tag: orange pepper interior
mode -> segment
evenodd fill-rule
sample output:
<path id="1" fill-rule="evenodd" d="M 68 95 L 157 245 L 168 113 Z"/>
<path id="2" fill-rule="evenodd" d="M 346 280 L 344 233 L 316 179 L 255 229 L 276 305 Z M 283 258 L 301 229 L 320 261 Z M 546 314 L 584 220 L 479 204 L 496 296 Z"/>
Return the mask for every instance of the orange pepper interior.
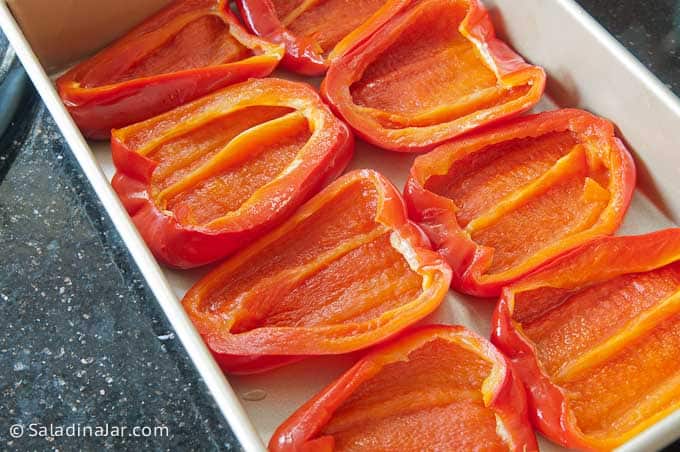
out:
<path id="1" fill-rule="evenodd" d="M 390 243 L 391 230 L 375 220 L 379 196 L 373 184 L 360 180 L 343 189 L 332 198 L 325 200 L 323 206 L 311 216 L 279 231 L 270 243 L 245 256 L 237 255 L 222 273 L 214 274 L 209 288 L 202 296 L 202 310 L 226 314 L 232 311 L 235 321 L 229 330 L 234 334 L 265 326 L 290 327 L 302 327 L 361 322 L 376 318 L 382 313 L 415 299 L 422 291 L 422 277 L 412 270 L 404 257 Z"/>
<path id="2" fill-rule="evenodd" d="M 375 13 L 385 2 L 385 0 L 364 0 L 356 2 L 349 2 L 345 0 L 273 0 L 272 3 L 275 8 L 278 18 L 285 27 L 304 41 L 313 43 L 319 53 L 325 56 L 348 34 L 359 26 Z"/>
<path id="3" fill-rule="evenodd" d="M 456 212 L 457 221 L 477 244 L 493 249 L 493 260 L 487 274 L 498 274 L 520 265 L 537 253 L 567 237 L 590 228 L 597 222 L 610 200 L 608 162 L 604 161 L 571 131 L 547 133 L 536 137 L 522 138 L 488 146 L 455 160 L 445 176 L 434 176 L 428 179 L 425 186 L 428 190 L 452 200 L 458 208 Z"/>
<path id="4" fill-rule="evenodd" d="M 128 58 L 117 57 L 115 62 L 96 65 L 81 75 L 79 81 L 83 87 L 90 88 L 123 82 L 139 78 L 195 69 L 242 60 L 253 55 L 252 50 L 242 44 L 231 35 L 228 25 L 217 14 L 204 14 L 186 21 L 184 16 L 155 32 L 149 32 L 128 45 L 125 54 Z"/>
<path id="5" fill-rule="evenodd" d="M 624 275 L 575 290 L 544 288 L 516 294 L 513 319 L 520 324 L 520 330 L 534 345 L 539 363 L 554 383 L 562 388 L 580 430 L 586 435 L 594 438 L 607 439 L 624 435 L 643 421 L 680 405 L 680 363 L 677 358 L 677 351 L 680 346 L 680 263 L 675 263 L 649 272 Z"/>
<path id="6" fill-rule="evenodd" d="M 468 10 L 467 1 L 457 1 L 427 0 L 414 6 L 399 20 L 402 25 L 399 30 L 393 32 L 392 43 L 373 60 L 350 89 L 355 104 L 367 108 L 384 127 L 397 128 L 432 125 L 462 117 L 479 110 L 503 104 L 525 95 L 530 89 L 529 84 L 511 88 L 503 87 L 499 80 L 475 45 L 459 31 L 459 27 Z"/>
<path id="7" fill-rule="evenodd" d="M 212 222 L 238 210 L 246 201 L 257 195 L 257 190 L 271 182 L 294 161 L 295 157 L 311 136 L 309 124 L 305 117 L 289 108 L 269 106 L 253 106 L 231 111 L 216 117 L 203 118 L 198 121 L 179 121 L 175 128 L 159 137 L 154 136 L 152 123 L 148 128 L 139 129 L 126 137 L 127 145 L 158 163 L 152 176 L 150 192 L 160 209 L 172 211 L 179 222 L 185 225 L 210 227 Z"/>
<path id="8" fill-rule="evenodd" d="M 335 442 L 335 451 L 370 450 L 436 450 L 443 444 L 455 445 L 456 450 L 507 450 L 507 446 L 497 433 L 496 419 L 492 409 L 485 407 L 481 390 L 483 382 L 489 375 L 492 365 L 473 352 L 466 349 L 455 343 L 441 339 L 435 339 L 410 352 L 403 360 L 385 365 L 375 376 L 361 384 L 353 394 L 339 406 L 320 435 L 333 435 Z"/>

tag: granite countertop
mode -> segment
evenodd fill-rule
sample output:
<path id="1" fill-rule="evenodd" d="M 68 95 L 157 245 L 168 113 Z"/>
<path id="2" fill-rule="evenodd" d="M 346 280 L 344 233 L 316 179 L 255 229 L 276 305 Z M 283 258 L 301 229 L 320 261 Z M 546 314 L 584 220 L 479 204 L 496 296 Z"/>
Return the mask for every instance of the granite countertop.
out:
<path id="1" fill-rule="evenodd" d="M 145 283 L 43 104 L 27 84 L 20 108 L 0 142 L 0 316 L 4 323 L 0 336 L 0 449 L 70 450 L 104 448 L 149 448 L 159 450 L 236 450 L 240 448 Z M 578 0 L 589 12 L 676 93 L 680 95 L 680 0 L 632 1 Z M 12 439 L 9 434 L 11 424 L 69 425 L 162 427 L 154 437 L 27 437 Z M 8 45 L 0 35 L 0 56 Z"/>
<path id="2" fill-rule="evenodd" d="M 0 336 L 0 450 L 81 450 L 134 448 L 164 450 L 236 450 L 240 448 L 140 274 L 45 107 L 30 87 L 22 98 L 21 107 L 0 143 L 0 317 L 4 324 Z M 168 427 L 152 437 L 32 437 L 10 438 L 9 426 L 33 424 L 65 426 L 74 424 L 115 427 Z M 0 56 L 8 43 L 0 34 Z"/>

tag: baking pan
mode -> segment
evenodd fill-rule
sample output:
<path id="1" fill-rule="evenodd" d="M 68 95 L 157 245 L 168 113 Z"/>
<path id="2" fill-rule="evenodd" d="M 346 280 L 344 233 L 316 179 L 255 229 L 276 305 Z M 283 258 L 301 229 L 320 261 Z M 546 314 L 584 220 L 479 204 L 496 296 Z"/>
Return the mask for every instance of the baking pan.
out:
<path id="1" fill-rule="evenodd" d="M 108 182 L 114 171 L 107 143 L 85 141 L 62 104 L 54 88 L 53 79 L 65 61 L 81 58 L 98 49 L 141 17 L 151 13 L 167 1 L 138 2 L 123 0 L 77 0 L 70 2 L 52 2 L 45 0 L 0 0 L 0 23 L 44 101 L 158 301 L 241 444 L 248 451 L 261 451 L 274 429 L 300 405 L 346 369 L 353 360 L 347 356 L 314 358 L 261 375 L 225 378 L 183 310 L 180 301 L 182 294 L 207 270 L 175 271 L 160 267 L 148 250 Z M 527 60 L 545 67 L 549 74 L 547 95 L 537 109 L 542 110 L 565 106 L 584 108 L 612 120 L 621 129 L 617 132 L 634 153 L 638 169 L 638 187 L 620 234 L 642 233 L 675 225 L 680 219 L 680 153 L 676 152 L 676 143 L 680 143 L 680 101 L 579 6 L 571 0 L 485 0 L 499 33 Z M 494 300 L 475 300 L 450 291 L 444 303 L 426 322 L 461 323 L 488 337 Z M 398 186 L 403 186 L 413 156 L 381 151 L 359 141 L 351 168 L 372 167 L 382 172 Z M 680 411 L 676 411 L 621 447 L 620 451 L 646 451 L 660 448 L 680 437 Z M 115 26 L 97 31 L 81 22 L 106 23 L 115 21 Z M 562 450 L 540 438 L 541 450 Z M 45 42 L 54 41 L 74 44 L 56 49 Z M 70 10 L 90 6 L 89 14 L 73 14 Z M 120 15 L 115 12 L 135 5 L 134 14 Z M 50 20 L 46 24 L 44 12 L 48 7 Z M 283 72 L 276 75 L 293 78 Z"/>

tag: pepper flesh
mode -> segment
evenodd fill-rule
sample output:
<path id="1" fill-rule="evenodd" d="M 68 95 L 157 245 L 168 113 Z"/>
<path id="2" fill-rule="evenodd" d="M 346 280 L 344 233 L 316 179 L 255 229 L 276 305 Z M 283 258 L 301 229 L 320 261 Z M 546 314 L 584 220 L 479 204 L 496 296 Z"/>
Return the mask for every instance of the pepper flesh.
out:
<path id="1" fill-rule="evenodd" d="M 630 154 L 616 137 L 611 123 L 583 111 L 566 109 L 524 117 L 439 147 L 414 161 L 405 190 L 405 197 L 411 217 L 427 232 L 436 250 L 445 256 L 453 271 L 452 287 L 462 292 L 482 297 L 499 296 L 502 287 L 518 279 L 595 236 L 615 233 L 629 205 L 635 183 L 635 168 Z"/>
<path id="2" fill-rule="evenodd" d="M 599 238 L 563 257 L 536 273 L 505 289 L 494 313 L 492 341 L 513 361 L 528 390 L 534 424 L 549 438 L 567 447 L 610 451 L 680 407 L 680 364 L 676 358 L 680 342 L 680 229 L 671 229 L 640 236 Z"/>
<path id="3" fill-rule="evenodd" d="M 404 205 L 398 192 L 385 178 L 370 169 L 345 174 L 303 206 L 281 226 L 226 261 L 191 288 L 183 300 L 186 311 L 225 371 L 236 373 L 247 373 L 264 370 L 304 356 L 347 353 L 368 347 L 387 338 L 426 316 L 440 304 L 449 289 L 450 270 L 438 254 L 432 251 L 424 234 L 407 219 Z"/>
<path id="4" fill-rule="evenodd" d="M 320 75 L 326 72 L 329 62 L 351 45 L 358 35 L 374 29 L 382 22 L 375 20 L 386 10 L 405 2 L 401 0 L 364 0 L 360 2 L 348 2 L 344 0 L 238 0 L 238 4 L 242 16 L 252 32 L 274 42 L 285 43 L 286 53 L 281 65 L 292 71 L 307 75 Z"/>
<path id="5" fill-rule="evenodd" d="M 322 85 L 322 94 L 342 118 L 363 138 L 376 146 L 395 151 L 412 152 L 426 150 L 476 128 L 528 110 L 538 102 L 544 90 L 545 74 L 542 68 L 528 64 L 504 43 L 497 39 L 487 12 L 478 0 L 413 0 L 396 2 L 371 20 L 375 25 L 365 27 L 332 62 Z"/>
<path id="6" fill-rule="evenodd" d="M 310 451 L 383 450 L 417 451 L 436 450 L 493 450 L 534 451 L 538 450 L 529 419 L 524 389 L 506 359 L 486 340 L 460 326 L 435 326 L 418 328 L 373 351 L 300 408 L 277 429 L 269 442 L 269 450 L 275 452 Z"/>
<path id="7" fill-rule="evenodd" d="M 177 0 L 167 7 L 94 56 L 73 68 L 57 80 L 58 91 L 74 120 L 86 137 L 108 140 L 111 129 L 121 127 L 150 118 L 216 90 L 252 77 L 264 77 L 271 73 L 283 56 L 283 46 L 271 43 L 247 33 L 230 10 L 227 0 Z"/>
<path id="8" fill-rule="evenodd" d="M 112 133 L 112 153 L 117 172 L 112 184 L 153 253 L 164 263 L 173 267 L 188 268 L 212 262 L 236 251 L 282 222 L 303 203 L 342 172 L 353 155 L 354 141 L 349 129 L 333 115 L 309 85 L 271 78 L 255 79 L 229 87 L 159 116 Z"/>

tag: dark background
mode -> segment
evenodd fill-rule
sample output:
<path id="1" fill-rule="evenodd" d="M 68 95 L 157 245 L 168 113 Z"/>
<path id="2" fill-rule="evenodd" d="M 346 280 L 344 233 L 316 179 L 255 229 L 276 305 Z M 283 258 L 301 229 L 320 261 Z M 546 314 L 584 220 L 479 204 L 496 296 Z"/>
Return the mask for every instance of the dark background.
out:
<path id="1" fill-rule="evenodd" d="M 51 118 L 30 85 L 26 84 L 18 113 L 0 140 L 0 321 L 4 323 L 0 331 L 0 449 L 118 449 L 195 450 L 240 449 L 138 271 Z M 581 0 L 581 4 L 665 83 L 680 95 L 680 64 L 678 45 L 680 38 L 680 0 L 639 1 Z M 12 441 L 8 434 L 9 425 L 33 422 L 67 425 L 71 423 L 150 426 L 167 425 L 170 435 L 162 438 L 59 438 L 49 441 L 43 438 L 24 438 Z M 0 34 L 0 56 L 6 52 L 7 40 Z"/>

